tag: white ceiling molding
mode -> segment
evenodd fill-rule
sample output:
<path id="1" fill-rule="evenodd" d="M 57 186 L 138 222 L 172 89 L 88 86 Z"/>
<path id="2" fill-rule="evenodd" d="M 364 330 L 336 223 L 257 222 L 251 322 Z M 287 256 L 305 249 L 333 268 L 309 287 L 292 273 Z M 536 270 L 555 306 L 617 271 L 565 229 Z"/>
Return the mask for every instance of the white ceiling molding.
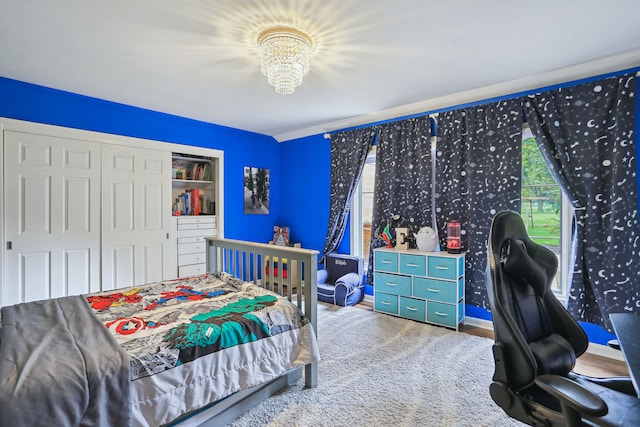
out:
<path id="1" fill-rule="evenodd" d="M 464 92 L 445 96 L 431 100 L 419 102 L 364 115 L 345 119 L 274 136 L 277 141 L 283 142 L 312 135 L 340 130 L 422 113 L 428 113 L 470 103 L 481 101 L 493 98 L 531 91 L 542 88 L 632 68 L 640 67 L 640 50 L 635 51 L 578 65 L 547 73 L 515 80 Z"/>

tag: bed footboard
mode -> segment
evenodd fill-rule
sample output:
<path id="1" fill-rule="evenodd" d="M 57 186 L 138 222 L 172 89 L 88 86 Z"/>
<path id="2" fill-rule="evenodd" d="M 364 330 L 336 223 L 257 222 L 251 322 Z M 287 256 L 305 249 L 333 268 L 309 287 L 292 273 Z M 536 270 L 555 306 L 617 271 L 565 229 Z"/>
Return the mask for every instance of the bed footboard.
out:
<path id="1" fill-rule="evenodd" d="M 244 281 L 252 283 L 275 292 L 286 297 L 291 301 L 295 298 L 298 305 L 310 321 L 317 336 L 317 262 L 319 251 L 288 247 L 213 237 L 208 237 L 207 242 L 207 271 L 212 272 L 224 271 Z M 305 366 L 305 386 L 310 388 L 317 387 L 317 364 L 313 363 Z M 274 268 L 267 268 L 268 263 L 272 261 L 272 267 L 276 261 L 281 265 L 285 264 L 289 267 L 285 278 L 282 270 L 277 274 Z M 292 292 L 295 283 L 296 293 Z M 278 285 L 273 284 L 278 281 Z"/>

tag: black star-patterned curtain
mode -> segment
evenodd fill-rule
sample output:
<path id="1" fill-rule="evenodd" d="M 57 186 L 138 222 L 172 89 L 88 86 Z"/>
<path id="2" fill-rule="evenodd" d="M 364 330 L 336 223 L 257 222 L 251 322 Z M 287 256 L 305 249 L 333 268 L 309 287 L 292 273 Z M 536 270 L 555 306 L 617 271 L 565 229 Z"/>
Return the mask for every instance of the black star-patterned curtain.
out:
<path id="1" fill-rule="evenodd" d="M 438 134 L 436 150 L 436 220 L 442 249 L 446 249 L 447 223 L 451 220 L 459 220 L 461 224 L 462 249 L 466 251 L 465 287 L 466 303 L 480 307 L 488 308 L 484 275 L 487 257 L 487 241 L 492 219 L 496 213 L 505 210 L 520 210 L 522 109 L 520 100 L 509 100 L 485 105 L 441 113 L 438 118 Z"/>
<path id="2" fill-rule="evenodd" d="M 574 262 L 570 276 L 573 282 L 569 291 L 568 310 L 579 320 L 599 324 L 611 330 L 608 313 L 621 312 L 638 312 L 640 285 L 640 230 L 638 222 L 638 194 L 636 160 L 635 75 L 624 75 L 528 96 L 524 105 L 528 123 L 553 174 L 575 209 L 575 229 L 571 255 Z"/>
<path id="3" fill-rule="evenodd" d="M 431 122 L 428 116 L 422 116 L 378 126 L 375 180 L 370 249 L 385 246 L 381 235 L 388 222 L 391 227 L 391 235 L 395 233 L 394 227 L 410 227 L 410 234 L 416 232 L 422 227 L 431 225 Z M 370 250 L 367 279 L 368 284 L 372 284 L 373 251 Z M 391 217 L 397 215 L 395 221 L 390 221 Z"/>
<path id="4" fill-rule="evenodd" d="M 330 197 L 330 209 L 327 234 L 322 256 L 334 251 L 343 238 L 351 205 L 357 184 L 360 179 L 364 165 L 375 135 L 375 130 L 371 128 L 362 128 L 331 135 L 331 145 L 330 154 L 331 158 Z"/>

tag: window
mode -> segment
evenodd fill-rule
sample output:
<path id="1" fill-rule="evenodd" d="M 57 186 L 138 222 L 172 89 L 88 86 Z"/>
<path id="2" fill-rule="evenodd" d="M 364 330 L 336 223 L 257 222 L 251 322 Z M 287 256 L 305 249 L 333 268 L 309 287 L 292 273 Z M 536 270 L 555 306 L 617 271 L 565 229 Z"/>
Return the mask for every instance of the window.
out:
<path id="1" fill-rule="evenodd" d="M 529 128 L 525 126 L 523 130 L 522 143 L 522 161 L 521 214 L 527 228 L 527 232 L 532 240 L 552 250 L 558 256 L 559 264 L 558 271 L 551 288 L 554 293 L 562 299 L 566 298 L 566 290 L 569 282 L 564 272 L 568 271 L 570 247 L 571 243 L 572 207 L 549 172 L 545 161 Z"/>
<path id="2" fill-rule="evenodd" d="M 529 128 L 524 126 L 522 140 L 522 160 L 521 213 L 531 239 L 549 248 L 556 254 L 559 260 L 558 272 L 552 285 L 552 290 L 560 300 L 565 300 L 570 279 L 565 274 L 568 270 L 572 233 L 571 235 L 573 212 L 572 207 L 549 172 L 545 161 Z M 369 257 L 369 246 L 371 230 L 375 176 L 375 166 L 376 146 L 373 146 L 367 158 L 354 200 L 351 212 L 351 253 L 363 257 L 365 261 L 365 272 Z"/>
<path id="3" fill-rule="evenodd" d="M 351 253 L 358 256 L 362 256 L 365 262 L 365 271 L 367 271 L 367 266 L 369 258 L 369 247 L 371 231 L 373 204 L 373 197 L 375 182 L 375 170 L 376 146 L 374 145 L 368 155 L 366 161 L 360 181 L 355 195 L 351 212 Z"/>

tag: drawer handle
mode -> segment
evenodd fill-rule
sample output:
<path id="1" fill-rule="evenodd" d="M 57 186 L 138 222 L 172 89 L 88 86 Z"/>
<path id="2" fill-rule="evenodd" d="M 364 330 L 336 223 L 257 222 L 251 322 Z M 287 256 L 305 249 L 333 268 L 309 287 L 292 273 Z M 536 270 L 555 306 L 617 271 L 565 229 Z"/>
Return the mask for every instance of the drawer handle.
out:
<path id="1" fill-rule="evenodd" d="M 417 312 L 418 310 L 419 309 L 415 308 L 407 306 L 406 309 L 413 312 Z"/>
<path id="2" fill-rule="evenodd" d="M 386 264 L 391 264 L 391 261 L 389 260 L 384 260 L 384 259 L 380 261 L 381 263 Z"/>
<path id="3" fill-rule="evenodd" d="M 447 317 L 448 315 L 446 313 L 438 312 L 436 310 L 435 314 L 441 317 Z"/>
<path id="4" fill-rule="evenodd" d="M 410 263 L 405 264 L 409 267 L 418 267 L 418 264 Z"/>
<path id="5" fill-rule="evenodd" d="M 442 270 L 446 270 L 450 269 L 448 267 L 440 266 L 435 266 L 436 269 Z"/>
<path id="6" fill-rule="evenodd" d="M 431 292 L 438 293 L 441 291 L 438 289 L 427 288 L 427 290 Z"/>
<path id="7" fill-rule="evenodd" d="M 393 287 L 397 286 L 397 283 L 390 282 L 386 282 L 387 286 L 391 286 Z"/>
<path id="8" fill-rule="evenodd" d="M 390 302 L 384 301 L 379 302 L 383 305 L 385 305 L 390 306 L 391 304 Z"/>

